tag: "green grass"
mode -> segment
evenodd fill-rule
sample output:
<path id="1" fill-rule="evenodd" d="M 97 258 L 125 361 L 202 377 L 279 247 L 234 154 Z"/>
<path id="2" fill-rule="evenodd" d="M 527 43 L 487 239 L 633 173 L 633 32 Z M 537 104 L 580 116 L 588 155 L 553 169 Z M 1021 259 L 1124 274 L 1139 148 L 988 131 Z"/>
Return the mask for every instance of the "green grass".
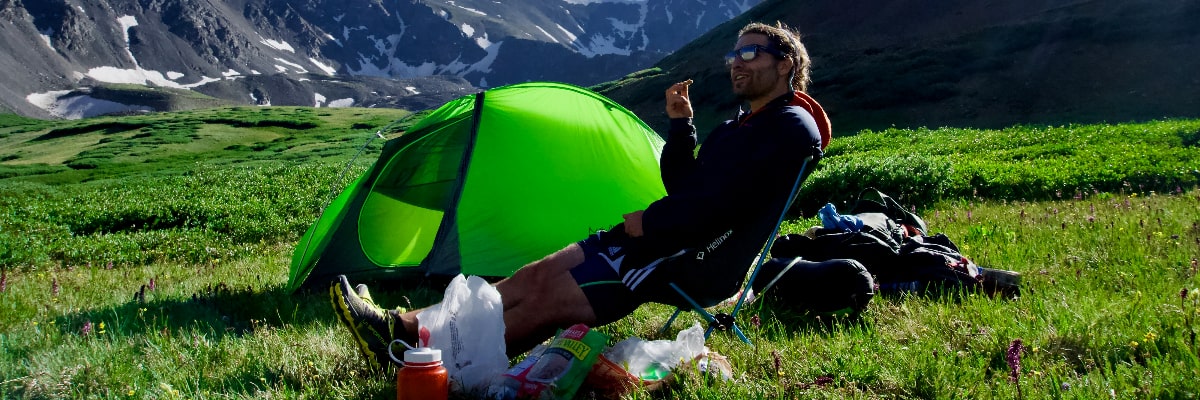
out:
<path id="1" fill-rule="evenodd" d="M 745 312 L 741 322 L 758 347 L 745 346 L 732 336 L 716 333 L 706 345 L 731 359 L 737 379 L 711 383 L 686 370 L 665 390 L 670 398 L 1192 398 L 1200 395 L 1200 348 L 1194 340 L 1200 325 L 1200 191 L 1195 184 L 1196 121 L 1163 121 L 1149 124 L 1013 128 L 997 131 L 951 129 L 868 132 L 839 140 L 807 186 L 832 200 L 852 198 L 864 185 L 879 186 L 907 205 L 920 198 L 918 211 L 934 233 L 945 233 L 978 265 L 1017 271 L 1024 276 L 1022 297 L 1007 300 L 970 292 L 948 297 L 876 297 L 858 320 L 813 320 L 773 305 Z M 133 163 L 127 159 L 154 146 L 138 144 L 89 171 L 48 164 L 62 169 L 0 178 L 0 398 L 394 398 L 393 379 L 371 375 L 335 319 L 324 293 L 288 293 L 285 288 L 292 248 L 332 193 L 366 168 L 373 154 L 341 176 L 346 160 L 362 145 L 332 131 L 363 123 L 375 128 L 391 120 L 362 110 L 280 110 L 285 115 L 322 121 L 309 129 L 203 122 L 227 118 L 249 121 L 259 108 L 157 116 L 140 129 L 108 133 L 102 127 L 44 141 L 67 144 L 83 136 L 116 137 L 124 143 L 153 123 L 201 136 L 186 143 L 165 143 L 167 156 Z M 653 338 L 672 310 L 648 304 L 631 316 L 601 329 L 616 338 Z M 437 289 L 372 287 L 380 303 L 426 305 L 441 296 Z M 66 126 L 102 126 L 106 120 L 46 123 L 0 118 L 0 134 L 15 126 L 34 126 L 17 145 Z M 1015 338 L 1025 343 L 1019 384 L 1011 382 L 1005 352 Z M 785 222 L 783 232 L 799 232 L 818 222 L 802 218 Z M 252 137 L 243 149 L 229 141 L 239 129 Z M 699 319 L 685 313 L 669 336 Z M 897 171 L 874 172 L 870 165 L 895 167 Z M 186 121 L 203 120 L 193 133 Z M 938 173 L 915 172 L 931 165 Z M 206 137 L 226 137 L 206 145 Z"/>

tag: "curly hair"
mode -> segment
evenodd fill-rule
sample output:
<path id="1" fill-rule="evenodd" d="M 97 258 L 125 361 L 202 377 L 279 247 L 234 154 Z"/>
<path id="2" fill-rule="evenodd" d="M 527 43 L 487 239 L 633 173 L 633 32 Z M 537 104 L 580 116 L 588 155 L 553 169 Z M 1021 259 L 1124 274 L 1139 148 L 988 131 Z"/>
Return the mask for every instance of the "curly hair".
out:
<path id="1" fill-rule="evenodd" d="M 770 47 L 781 52 L 784 58 L 792 60 L 793 64 L 791 76 L 791 83 L 792 89 L 806 92 L 811 79 L 810 74 L 811 61 L 807 51 L 800 39 L 800 34 L 782 22 L 777 21 L 774 26 L 756 22 L 748 24 L 739 31 L 738 36 L 752 33 L 764 35 L 768 38 Z"/>

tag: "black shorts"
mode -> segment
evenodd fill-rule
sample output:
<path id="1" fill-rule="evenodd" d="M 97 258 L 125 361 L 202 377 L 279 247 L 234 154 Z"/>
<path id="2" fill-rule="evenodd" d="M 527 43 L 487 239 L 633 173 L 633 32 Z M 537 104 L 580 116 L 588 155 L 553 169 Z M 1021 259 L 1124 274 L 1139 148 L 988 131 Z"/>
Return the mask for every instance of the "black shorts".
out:
<path id="1" fill-rule="evenodd" d="M 642 260 L 627 257 L 626 242 L 630 239 L 624 233 L 616 230 L 612 232 L 600 230 L 579 243 L 585 257 L 582 263 L 569 271 L 586 296 L 597 318 L 597 325 L 604 325 L 613 322 L 630 314 L 644 303 L 675 295 L 665 283 L 664 275 L 669 276 L 664 267 L 678 264 L 682 255 L 686 254 L 686 249 L 665 257 Z"/>

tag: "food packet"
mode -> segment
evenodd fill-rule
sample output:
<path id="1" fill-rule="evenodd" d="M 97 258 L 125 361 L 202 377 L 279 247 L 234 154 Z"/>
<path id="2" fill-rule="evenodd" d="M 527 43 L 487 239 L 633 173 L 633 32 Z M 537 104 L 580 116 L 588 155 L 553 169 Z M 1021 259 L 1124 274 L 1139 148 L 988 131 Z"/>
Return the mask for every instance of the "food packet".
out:
<path id="1" fill-rule="evenodd" d="M 589 328 L 582 324 L 576 324 L 563 331 L 539 354 L 533 352 L 524 360 L 505 373 L 500 384 L 492 390 L 492 397 L 499 399 L 548 399 L 565 400 L 572 399 L 583 382 L 609 339 L 607 335 Z"/>

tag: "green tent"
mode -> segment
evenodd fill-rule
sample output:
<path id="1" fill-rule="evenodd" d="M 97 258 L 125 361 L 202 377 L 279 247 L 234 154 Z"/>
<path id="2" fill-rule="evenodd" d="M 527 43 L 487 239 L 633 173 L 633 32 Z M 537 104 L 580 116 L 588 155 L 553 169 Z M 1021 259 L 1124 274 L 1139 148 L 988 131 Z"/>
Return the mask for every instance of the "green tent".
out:
<path id="1" fill-rule="evenodd" d="M 376 164 L 334 199 L 299 242 L 292 258 L 289 286 L 296 290 L 305 284 L 324 285 L 341 273 L 355 280 L 404 279 L 418 276 L 463 274 L 497 277 L 510 276 L 516 269 L 586 237 L 589 233 L 618 224 L 624 213 L 639 210 L 666 194 L 659 175 L 658 160 L 663 140 L 643 122 L 620 105 L 589 90 L 564 84 L 537 82 L 501 87 L 452 100 L 428 115 L 402 135 L 386 143 Z"/>

